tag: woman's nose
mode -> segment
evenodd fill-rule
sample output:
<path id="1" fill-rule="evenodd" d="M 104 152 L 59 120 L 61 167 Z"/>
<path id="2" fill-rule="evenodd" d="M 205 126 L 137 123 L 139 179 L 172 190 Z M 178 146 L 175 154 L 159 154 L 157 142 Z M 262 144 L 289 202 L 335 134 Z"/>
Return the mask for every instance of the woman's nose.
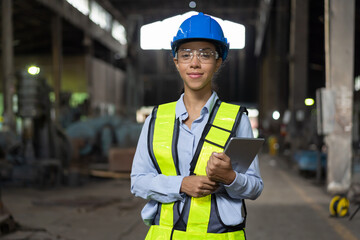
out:
<path id="1" fill-rule="evenodd" d="M 194 54 L 192 59 L 191 60 L 191 66 L 194 67 L 200 66 L 200 62 L 197 52 L 192 53 Z"/>

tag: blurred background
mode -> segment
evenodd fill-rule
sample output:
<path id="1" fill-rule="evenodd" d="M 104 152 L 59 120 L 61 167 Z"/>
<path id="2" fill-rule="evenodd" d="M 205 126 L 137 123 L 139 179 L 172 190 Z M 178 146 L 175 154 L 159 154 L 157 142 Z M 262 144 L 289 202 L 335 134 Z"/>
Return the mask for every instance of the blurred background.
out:
<path id="1" fill-rule="evenodd" d="M 186 1 L 156 0 L 2 0 L 0 6 L 0 51 L 1 57 L 0 115 L 0 239 L 33 239 L 25 233 L 38 234 L 34 239 L 106 239 L 142 239 L 147 230 L 139 218 L 143 201 L 132 197 L 129 191 L 129 175 L 137 141 L 144 121 L 155 105 L 178 99 L 182 90 L 182 82 L 173 64 L 170 43 L 182 21 L 199 12 L 213 16 L 221 25 L 230 44 L 229 56 L 215 80 L 219 97 L 224 101 L 247 107 L 255 136 L 267 139 L 259 156 L 266 189 L 258 204 L 280 201 L 279 208 L 292 201 L 283 199 L 288 192 L 267 195 L 268 191 L 276 191 L 283 182 L 288 182 L 289 191 L 297 192 L 305 205 L 313 209 L 303 218 L 314 219 L 311 214 L 321 214 L 322 226 L 311 226 L 315 235 L 304 235 L 307 231 L 300 231 L 290 239 L 322 239 L 315 234 L 321 229 L 334 230 L 338 235 L 331 234 L 325 239 L 360 239 L 360 233 L 356 226 L 326 220 L 329 204 L 339 205 L 332 197 L 338 195 L 350 200 L 352 208 L 343 215 L 347 216 L 359 209 L 360 199 L 360 66 L 360 0 L 226 0 L 222 1 L 208 0 Z M 287 239 L 273 231 L 281 224 L 271 221 L 277 225 L 265 230 L 257 239 Z M 116 211 L 114 225 L 124 225 L 111 229 L 109 208 L 116 206 Z M 108 222 L 109 227 L 103 226 L 107 233 L 117 232 L 116 237 L 99 231 L 97 235 L 90 231 Z M 82 215 L 86 220 L 74 219 L 73 209 L 86 213 Z M 254 211 L 262 221 L 264 212 L 273 220 L 274 212 Z M 254 221 L 248 230 L 254 229 L 253 240 L 257 237 L 255 230 L 259 223 Z M 89 214 L 99 214 L 93 226 Z M 326 210 L 319 212 L 318 205 Z M 339 203 L 343 207 L 348 208 L 347 204 Z M 330 215 L 338 215 L 330 210 Z"/>

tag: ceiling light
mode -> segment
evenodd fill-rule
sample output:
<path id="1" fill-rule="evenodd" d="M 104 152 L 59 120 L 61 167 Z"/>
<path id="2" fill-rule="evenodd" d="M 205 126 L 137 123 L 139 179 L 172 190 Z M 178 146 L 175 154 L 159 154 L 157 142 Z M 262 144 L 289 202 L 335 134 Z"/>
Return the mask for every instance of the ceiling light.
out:
<path id="1" fill-rule="evenodd" d="M 272 115 L 272 116 L 274 120 L 278 120 L 280 118 L 280 114 L 279 111 L 274 111 Z"/>
<path id="2" fill-rule="evenodd" d="M 306 106 L 310 106 L 314 105 L 314 99 L 310 98 L 306 98 L 305 100 L 305 104 Z"/>
<path id="3" fill-rule="evenodd" d="M 189 4 L 189 7 L 192 8 L 196 8 L 196 2 L 195 1 L 191 1 Z"/>
<path id="4" fill-rule="evenodd" d="M 28 68 L 28 73 L 32 75 L 36 75 L 40 73 L 40 68 L 36 66 L 33 65 Z"/>

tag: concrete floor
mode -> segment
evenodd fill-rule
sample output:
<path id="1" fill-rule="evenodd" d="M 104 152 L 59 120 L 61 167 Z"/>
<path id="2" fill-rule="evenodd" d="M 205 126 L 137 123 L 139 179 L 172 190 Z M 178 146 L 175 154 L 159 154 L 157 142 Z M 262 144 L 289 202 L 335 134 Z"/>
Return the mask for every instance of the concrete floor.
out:
<path id="1" fill-rule="evenodd" d="M 142 223 L 140 212 L 145 201 L 132 196 L 129 190 L 129 179 L 118 179 L 116 180 L 99 180 L 89 182 L 80 187 L 64 187 L 48 190 L 38 190 L 30 188 L 6 187 L 3 191 L 3 201 L 16 220 L 23 227 L 18 231 L 0 238 L 6 240 L 19 240 L 23 239 L 36 240 L 48 239 L 69 240 L 103 240 L 134 240 L 144 239 L 148 228 Z M 351 240 L 360 239 L 360 211 L 351 221 L 347 218 L 337 218 L 329 217 L 328 206 L 332 196 L 326 193 L 323 186 L 315 185 L 313 179 L 306 179 L 284 165 L 282 160 L 263 154 L 260 158 L 261 171 L 265 186 L 262 195 L 255 201 L 247 200 L 248 219 L 246 230 L 248 239 L 255 240 L 274 239 L 278 240 L 285 239 L 298 240 L 302 239 Z M 350 205 L 350 213 L 355 210 L 356 205 Z"/>

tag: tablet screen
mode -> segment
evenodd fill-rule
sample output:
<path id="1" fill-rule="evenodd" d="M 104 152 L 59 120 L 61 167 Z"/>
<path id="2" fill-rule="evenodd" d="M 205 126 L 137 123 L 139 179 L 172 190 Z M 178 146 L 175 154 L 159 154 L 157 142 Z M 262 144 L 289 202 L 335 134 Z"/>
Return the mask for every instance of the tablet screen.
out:
<path id="1" fill-rule="evenodd" d="M 224 150 L 225 154 L 229 156 L 233 167 L 238 166 L 240 167 L 240 173 L 245 173 L 251 164 L 257 154 L 260 150 L 265 140 L 266 139 L 260 138 L 246 138 L 232 137 Z"/>

